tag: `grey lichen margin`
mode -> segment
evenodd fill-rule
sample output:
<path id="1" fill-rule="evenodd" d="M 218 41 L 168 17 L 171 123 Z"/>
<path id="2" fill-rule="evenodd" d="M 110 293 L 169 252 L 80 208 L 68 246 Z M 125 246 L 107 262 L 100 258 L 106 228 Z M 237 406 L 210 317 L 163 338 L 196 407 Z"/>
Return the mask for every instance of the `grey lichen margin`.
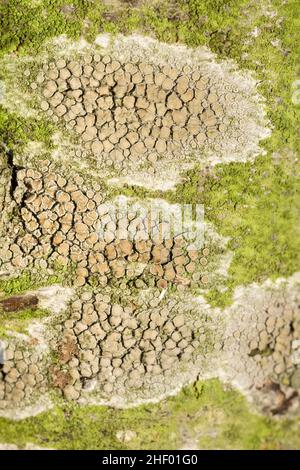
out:
<path id="1" fill-rule="evenodd" d="M 174 163 L 170 160 L 158 162 L 161 167 L 155 178 L 149 172 L 147 168 L 141 170 L 137 173 L 129 173 L 125 177 L 116 176 L 119 183 L 131 183 L 159 188 L 170 188 L 180 180 L 180 172 L 192 167 L 193 160 L 203 159 L 206 163 L 213 164 L 221 162 L 253 160 L 262 150 L 259 146 L 259 141 L 269 136 L 270 132 L 266 118 L 262 98 L 258 94 L 256 89 L 257 83 L 251 74 L 239 71 L 236 65 L 231 61 L 217 62 L 215 56 L 205 48 L 189 49 L 184 46 L 162 44 L 153 39 L 136 36 L 116 36 L 102 35 L 97 38 L 94 44 L 90 45 L 86 41 L 72 42 L 64 37 L 60 37 L 45 45 L 45 50 L 53 59 L 70 55 L 76 58 L 97 51 L 108 54 L 121 61 L 130 60 L 153 60 L 155 56 L 155 63 L 163 65 L 167 63 L 179 67 L 189 67 L 197 65 L 208 76 L 213 76 L 220 93 L 228 96 L 227 111 L 231 131 L 222 136 L 222 141 L 212 147 L 203 148 L 203 152 L 191 156 L 191 162 Z M 64 151 L 58 146 L 55 152 L 55 159 L 63 162 L 68 156 L 64 147 Z M 13 88 L 7 92 L 7 97 L 14 93 Z M 45 58 L 46 52 L 40 56 L 41 62 Z M 72 155 L 72 160 L 76 165 L 76 156 Z M 27 67 L 31 59 L 26 58 Z M 35 59 L 34 68 L 38 67 Z M 232 100 L 227 92 L 232 93 Z M 172 172 L 172 182 L 169 176 Z M 170 164 L 173 170 L 170 173 Z"/>

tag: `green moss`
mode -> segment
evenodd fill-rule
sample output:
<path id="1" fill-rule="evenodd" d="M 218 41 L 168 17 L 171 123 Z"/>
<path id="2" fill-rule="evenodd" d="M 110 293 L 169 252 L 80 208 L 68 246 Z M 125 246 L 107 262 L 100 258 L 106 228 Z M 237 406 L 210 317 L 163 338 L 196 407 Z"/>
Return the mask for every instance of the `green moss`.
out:
<path id="1" fill-rule="evenodd" d="M 62 270 L 57 270 L 56 274 L 50 275 L 41 272 L 37 275 L 33 275 L 30 271 L 25 271 L 17 277 L 5 280 L 0 280 L 0 297 L 4 295 L 10 295 L 19 294 L 26 291 L 31 290 L 50 285 L 63 283 L 65 278 L 64 271 Z"/>
<path id="2" fill-rule="evenodd" d="M 299 435 L 296 422 L 292 420 L 277 421 L 259 416 L 250 411 L 245 399 L 237 392 L 223 387 L 217 379 L 204 382 L 198 382 L 186 388 L 176 397 L 172 397 L 155 405 L 146 405 L 131 409 L 121 410 L 104 407 L 88 406 L 82 407 L 72 404 L 65 404 L 39 416 L 15 422 L 2 418 L 0 420 L 0 442 L 15 443 L 23 447 L 29 441 L 41 446 L 68 449 L 173 449 L 182 447 L 186 442 L 191 442 L 203 449 L 217 448 L 232 449 L 256 449 L 299 448 Z M 117 432 L 130 430 L 137 434 L 130 442 L 120 442 L 116 437 Z"/>
<path id="3" fill-rule="evenodd" d="M 1 312 L 1 321 L 10 321 L 19 320 L 23 321 L 30 320 L 33 318 L 41 318 L 49 315 L 49 312 L 46 311 L 41 309 L 35 308 L 37 309 L 26 309 L 22 311 L 18 312 L 11 312 L 9 313 L 5 312 Z"/>
<path id="4" fill-rule="evenodd" d="M 18 294 L 27 290 L 31 289 L 33 286 L 32 277 L 29 272 L 25 272 L 25 273 L 15 278 L 14 278 L 7 280 L 1 280 L 0 283 L 0 292 L 4 293 L 5 294 Z"/>
<path id="5" fill-rule="evenodd" d="M 0 49 L 2 54 L 9 52 L 30 53 L 39 49 L 43 41 L 57 35 L 65 34 L 74 39 L 78 39 L 83 34 L 91 41 L 101 32 L 120 32 L 129 33 L 135 31 L 139 31 L 150 34 L 165 42 L 182 41 L 191 46 L 207 43 L 212 46 L 216 43 L 217 50 L 220 46 L 216 38 L 216 31 L 230 31 L 239 18 L 240 8 L 246 4 L 246 0 L 233 1 L 211 0 L 204 2 L 200 0 L 182 0 L 170 2 L 163 0 L 152 5 L 133 7 L 123 6 L 115 9 L 110 5 L 104 5 L 100 0 L 73 0 L 72 2 L 60 0 L 46 0 L 42 2 L 33 2 L 29 0 L 12 0 L 8 3 L 3 1 L 0 6 L 0 24 L 2 33 L 0 43 Z"/>
<path id="6" fill-rule="evenodd" d="M 233 289 L 228 287 L 224 290 L 219 290 L 216 286 L 215 288 L 211 288 L 205 295 L 205 297 L 209 304 L 213 307 L 217 307 L 224 308 L 232 304 L 232 299 Z"/>
<path id="7" fill-rule="evenodd" d="M 33 319 L 38 319 L 43 318 L 49 315 L 49 312 L 45 310 L 36 308 L 37 309 L 28 309 L 18 312 L 14 312 L 8 313 L 0 312 L 0 338 L 9 337 L 7 331 L 13 331 L 19 333 L 27 334 L 27 328 L 30 323 Z"/>
<path id="8" fill-rule="evenodd" d="M 300 230 L 299 220 L 300 210 L 299 190 L 300 178 L 296 177 L 285 170 L 283 166 L 274 166 L 269 158 L 261 158 L 257 159 L 254 165 L 233 165 L 217 169 L 221 179 L 210 186 L 210 181 L 205 185 L 210 189 L 204 192 L 204 201 L 208 216 L 216 225 L 225 236 L 230 236 L 231 240 L 229 246 L 234 252 L 234 259 L 229 271 L 233 284 L 246 283 L 263 280 L 269 277 L 288 276 L 292 274 L 300 264 L 300 258 L 299 254 L 300 242 L 299 236 Z"/>
<path id="9" fill-rule="evenodd" d="M 164 194 L 160 191 L 150 190 L 146 188 L 139 186 L 124 184 L 125 185 L 121 187 L 115 186 L 109 186 L 107 189 L 109 193 L 109 197 L 112 198 L 117 196 L 122 195 L 126 196 L 130 198 L 138 199 L 155 198 L 160 197 Z"/>
<path id="10" fill-rule="evenodd" d="M 53 36 L 66 33 L 78 38 L 82 30 L 82 22 L 84 15 L 84 5 L 89 2 L 76 1 L 71 3 L 77 4 L 75 13 L 67 14 L 63 12 L 62 7 L 68 5 L 68 2 L 57 1 L 33 2 L 26 0 L 13 0 L 9 6 L 6 2 L 2 2 L 0 8 L 0 22 L 2 34 L 1 37 L 0 48 L 2 53 L 13 52 L 17 51 L 24 52 L 31 52 L 39 47 L 43 41 Z"/>

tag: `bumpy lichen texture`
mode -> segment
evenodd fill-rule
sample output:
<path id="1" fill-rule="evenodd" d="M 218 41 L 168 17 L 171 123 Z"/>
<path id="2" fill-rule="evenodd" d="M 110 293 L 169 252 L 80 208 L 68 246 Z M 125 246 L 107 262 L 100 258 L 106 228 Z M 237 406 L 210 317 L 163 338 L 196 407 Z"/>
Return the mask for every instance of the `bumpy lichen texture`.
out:
<path id="1" fill-rule="evenodd" d="M 290 175 L 288 162 L 280 163 L 260 147 L 274 125 L 278 127 L 265 146 L 283 152 L 277 140 L 280 126 L 271 111 L 272 125 L 266 117 L 266 106 L 254 75 L 226 59 L 227 53 L 247 62 L 249 55 L 231 50 L 232 34 L 240 34 L 236 28 L 236 15 L 219 14 L 193 0 L 186 5 L 161 5 L 164 26 L 161 30 L 154 9 L 124 14 L 133 28 L 140 27 L 146 17 L 151 31 L 169 41 L 177 36 L 194 45 L 206 42 L 223 56 L 222 62 L 205 47 L 192 49 L 178 44 L 168 45 L 145 36 L 95 35 L 90 43 L 60 37 L 39 45 L 37 55 L 4 56 L 1 62 L 5 83 L 0 100 L 12 122 L 0 118 L 0 128 L 6 127 L 0 162 L 0 284 L 1 346 L 5 351 L 5 360 L 0 372 L 0 433 L 4 448 L 15 442 L 26 448 L 37 445 L 82 448 L 161 448 L 296 447 L 300 445 L 291 430 L 298 427 L 300 376 L 300 281 L 295 262 L 291 263 L 291 234 L 298 233 L 294 223 L 297 213 L 295 191 L 297 175 Z M 161 232 L 178 213 L 176 203 L 203 203 L 208 222 L 196 225 L 205 234 L 196 248 L 184 231 L 161 238 Z M 90 14 L 89 6 L 76 2 L 71 6 L 64 5 L 53 15 L 64 15 L 66 32 L 69 19 L 76 11 L 78 32 L 81 28 L 78 19 Z M 164 209 L 161 221 L 151 226 L 145 212 L 154 207 Z M 244 48 L 262 35 L 258 28 L 240 43 Z M 119 203 L 131 206 L 125 217 L 111 212 Z M 259 414 L 251 414 L 242 398 L 230 388 L 239 389 Z M 101 442 L 92 436 L 93 422 L 101 423 Z M 8 316 L 14 303 L 30 309 Z M 207 34 L 198 19 L 207 14 L 207 27 L 215 32 Z M 276 15 L 265 6 L 260 6 L 269 20 Z M 227 307 L 218 309 L 215 299 L 226 299 Z M 174 6 L 180 27 L 169 19 Z M 254 54 L 253 63 L 259 77 L 261 64 Z M 276 252 L 271 261 L 260 250 L 263 244 L 267 254 Z M 287 276 L 276 280 L 265 280 L 271 274 Z M 123 22 L 115 11 L 115 29 Z M 64 435 L 73 435 L 72 443 L 66 444 Z M 233 31 L 215 31 L 229 24 Z M 89 17 L 85 27 L 92 30 L 93 20 Z M 246 21 L 238 26 L 250 33 Z M 120 229 L 130 233 L 130 237 L 120 236 Z M 206 427 L 212 420 L 217 430 Z M 250 219 L 259 214 L 261 223 Z M 35 38 L 35 28 L 26 34 Z M 164 416 L 173 417 L 167 426 Z M 225 391 L 215 377 L 229 388 Z M 245 287 L 240 282 L 253 282 Z"/>
<path id="2" fill-rule="evenodd" d="M 165 395 L 172 394 L 183 385 L 200 377 L 204 378 L 219 377 L 247 394 L 261 411 L 275 415 L 294 412 L 299 406 L 299 328 L 300 322 L 299 299 L 299 275 L 286 281 L 282 280 L 274 284 L 269 282 L 262 286 L 253 285 L 246 289 L 237 290 L 232 306 L 222 311 L 212 308 L 201 298 L 182 298 L 174 295 L 163 300 L 158 293 L 149 291 L 134 298 L 127 292 L 122 292 L 122 304 L 113 300 L 109 289 L 97 293 L 84 290 L 71 304 L 62 326 L 58 320 L 48 323 L 48 331 L 31 329 L 28 339 L 10 341 L 7 351 L 7 361 L 2 369 L 1 398 L 2 416 L 14 416 L 18 406 L 22 415 L 31 414 L 33 399 L 38 400 L 51 389 L 61 390 L 66 398 L 84 403 L 107 404 L 121 406 L 159 400 Z M 48 352 L 51 347 L 56 353 L 56 361 L 52 364 Z M 42 372 L 48 367 L 50 374 L 45 377 Z M 33 341 L 35 348 L 28 348 Z"/>
<path id="3" fill-rule="evenodd" d="M 142 37 L 121 37 L 99 36 L 92 47 L 85 43 L 70 43 L 63 39 L 48 45 L 52 56 L 45 61 L 43 53 L 34 59 L 35 72 L 30 69 L 30 59 L 25 62 L 23 76 L 19 77 L 27 97 L 32 92 L 39 97 L 40 110 L 51 120 L 69 131 L 76 143 L 69 156 L 69 161 L 88 160 L 103 177 L 110 176 L 118 181 L 134 183 L 153 188 L 173 187 L 184 169 L 192 168 L 195 162 L 210 163 L 252 159 L 260 150 L 259 141 L 269 135 L 261 99 L 255 90 L 256 83 L 250 74 L 239 72 L 230 62 L 216 63 L 214 56 L 206 49 L 191 50 L 182 46 L 170 46 Z M 16 105 L 14 86 L 7 89 L 6 105 L 13 110 Z M 13 69 L 16 77 L 18 68 L 16 63 Z"/>
<path id="4" fill-rule="evenodd" d="M 109 212 L 109 200 L 104 189 L 97 183 L 87 188 L 82 177 L 66 178 L 59 174 L 51 172 L 51 164 L 46 161 L 44 169 L 37 170 L 13 167 L 9 168 L 7 157 L 2 155 L 2 165 L 7 164 L 5 187 L 11 201 L 11 217 L 6 222 L 5 242 L 1 251 L 1 267 L 3 275 L 14 276 L 21 273 L 45 271 L 51 276 L 58 264 L 68 269 L 71 285 L 78 289 L 78 299 L 71 304 L 62 334 L 58 334 L 62 327 L 55 327 L 50 341 L 52 351 L 60 349 L 59 363 L 51 369 L 49 385 L 62 390 L 67 398 L 78 399 L 92 391 L 113 403 L 136 403 L 140 400 L 153 400 L 171 393 L 195 376 L 194 364 L 200 351 L 204 358 L 211 345 L 204 325 L 198 324 L 193 299 L 188 303 L 184 300 L 186 290 L 201 284 L 205 289 L 216 275 L 214 268 L 221 260 L 223 240 L 206 227 L 205 245 L 191 247 L 188 239 L 181 233 L 165 238 L 157 226 L 150 227 L 150 238 L 142 238 L 149 235 L 144 226 L 145 216 L 130 210 L 122 219 L 122 227 L 132 234 L 132 238 L 118 238 L 118 223 Z M 38 392 L 45 393 L 44 383 L 40 377 L 36 380 L 29 370 L 15 363 L 21 353 L 8 350 L 8 360 L 3 369 L 4 386 L 2 408 L 8 410 L 10 399 L 20 406 L 30 402 Z M 42 371 L 49 359 L 40 357 Z M 168 225 L 168 211 L 160 224 Z M 13 393 L 11 383 L 20 383 Z M 24 388 L 28 373 L 30 384 Z M 102 236 L 99 227 L 100 221 L 104 229 Z M 209 260 L 213 250 L 215 260 Z M 32 370 L 29 353 L 28 365 Z M 154 382 L 157 390 L 153 397 Z M 5 209 L 2 214 L 4 219 L 7 215 Z"/>

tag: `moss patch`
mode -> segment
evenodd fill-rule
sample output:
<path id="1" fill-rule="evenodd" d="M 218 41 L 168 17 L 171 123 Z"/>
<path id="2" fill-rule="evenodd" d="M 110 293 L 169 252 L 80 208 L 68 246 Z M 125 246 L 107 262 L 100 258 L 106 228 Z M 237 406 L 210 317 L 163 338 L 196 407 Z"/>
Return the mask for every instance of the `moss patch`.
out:
<path id="1" fill-rule="evenodd" d="M 259 91 L 265 97 L 268 114 L 274 128 L 271 138 L 264 143 L 266 154 L 251 164 L 234 163 L 216 168 L 213 174 L 208 174 L 200 167 L 187 174 L 185 183 L 166 195 L 169 201 L 205 203 L 206 217 L 215 224 L 220 234 L 230 237 L 229 247 L 235 251 L 226 292 L 219 292 L 217 285 L 207 296 L 214 305 L 229 303 L 232 289 L 239 284 L 263 280 L 268 277 L 287 276 L 299 269 L 299 222 L 300 218 L 299 185 L 299 140 L 298 127 L 300 107 L 292 101 L 293 82 L 300 76 L 298 35 L 300 23 L 298 2 L 272 0 L 271 8 L 277 15 L 269 14 L 264 2 L 212 0 L 192 0 L 164 2 L 140 8 L 120 8 L 115 12 L 100 2 L 87 0 L 34 2 L 27 0 L 12 0 L 0 4 L 0 53 L 34 54 L 46 39 L 63 33 L 77 40 L 83 33 L 90 41 L 100 32 L 143 32 L 168 42 L 180 41 L 192 46 L 207 45 L 221 57 L 234 58 L 241 67 L 253 70 L 260 81 Z M 236 392 L 225 389 L 217 380 L 196 384 L 183 390 L 178 396 L 158 404 L 124 411 L 101 407 L 79 407 L 63 403 L 50 412 L 19 422 L 0 419 L 0 440 L 24 446 L 26 442 L 34 442 L 44 447 L 110 449 L 127 448 L 156 449 L 179 448 L 189 439 L 198 444 L 200 448 L 284 449 L 299 448 L 299 423 L 295 420 L 270 420 L 251 413 L 244 398 Z M 0 138 L 13 148 L 29 140 L 47 140 L 49 131 L 40 124 L 8 115 L 0 108 Z M 7 294 L 19 293 L 37 286 L 40 281 L 26 274 L 15 280 L 0 282 L 0 290 Z M 127 444 L 116 440 L 116 431 L 129 429 L 136 432 L 136 437 Z M 145 192 L 128 187 L 127 195 L 147 196 Z M 156 192 L 152 197 L 160 197 Z"/>
<path id="2" fill-rule="evenodd" d="M 238 284 L 247 284 L 253 282 L 261 282 L 265 279 L 291 275 L 300 265 L 300 200 L 299 196 L 300 176 L 292 173 L 288 163 L 284 162 L 279 165 L 275 165 L 270 156 L 258 157 L 254 163 L 231 163 L 227 165 L 218 165 L 215 169 L 213 175 L 204 175 L 198 170 L 193 170 L 187 177 L 187 181 L 181 186 L 177 187 L 176 193 L 169 195 L 170 200 L 182 200 L 192 203 L 204 203 L 206 218 L 215 225 L 217 232 L 226 237 L 231 237 L 227 247 L 233 251 L 234 255 L 229 271 L 227 286 L 231 292 Z M 223 305 L 223 298 L 228 297 L 228 293 L 220 293 L 220 301 Z M 212 290 L 210 297 L 212 301 L 215 297 Z"/>
<path id="3" fill-rule="evenodd" d="M 38 319 L 43 318 L 48 316 L 50 314 L 46 310 L 40 309 L 27 309 L 20 312 L 10 313 L 6 313 L 0 312 L 0 337 L 9 337 L 7 332 L 10 331 L 26 334 L 28 326 L 33 319 Z"/>
<path id="4" fill-rule="evenodd" d="M 231 49 L 232 37 L 231 33 L 239 19 L 240 9 L 248 2 L 244 0 L 235 1 L 213 0 L 187 0 L 169 1 L 163 0 L 147 5 L 130 6 L 125 4 L 121 7 L 115 8 L 98 0 L 45 0 L 41 2 L 35 2 L 28 0 L 12 0 L 8 3 L 3 1 L 0 6 L 0 22 L 2 33 L 0 43 L 1 55 L 8 52 L 31 53 L 39 49 L 43 41 L 57 35 L 65 34 L 72 38 L 77 39 L 84 35 L 87 39 L 92 40 L 101 32 L 118 32 L 129 33 L 137 31 L 152 35 L 165 42 L 184 42 L 191 46 L 195 46 L 206 43 L 213 49 L 219 51 Z M 220 44 L 225 43 L 222 50 Z"/>
<path id="5" fill-rule="evenodd" d="M 40 272 L 37 274 L 33 274 L 29 271 L 24 271 L 20 276 L 5 280 L 0 280 L 0 297 L 7 295 L 16 295 L 27 291 L 36 289 L 50 285 L 57 284 L 63 284 L 67 276 L 66 270 L 58 269 L 56 273 L 52 275 L 45 273 Z"/>
<path id="6" fill-rule="evenodd" d="M 198 382 L 186 388 L 176 397 L 170 398 L 156 405 L 141 406 L 133 409 L 123 410 L 95 406 L 81 407 L 67 404 L 33 418 L 29 418 L 19 422 L 13 422 L 4 418 L 0 418 L 0 441 L 17 444 L 22 447 L 29 441 L 41 446 L 65 449 L 178 449 L 191 442 L 203 449 L 219 448 L 230 449 L 290 449 L 299 447 L 299 435 L 297 423 L 292 420 L 274 421 L 251 413 L 245 399 L 238 393 L 230 389 L 226 390 L 216 379 L 204 382 Z M 133 431 L 135 437 L 128 442 L 119 441 L 116 436 L 118 431 Z"/>

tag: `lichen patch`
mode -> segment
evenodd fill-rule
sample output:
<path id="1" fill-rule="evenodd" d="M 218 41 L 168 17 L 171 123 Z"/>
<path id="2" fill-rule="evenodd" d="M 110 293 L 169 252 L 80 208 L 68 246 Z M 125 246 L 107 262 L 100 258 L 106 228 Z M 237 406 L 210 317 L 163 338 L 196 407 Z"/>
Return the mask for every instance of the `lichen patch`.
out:
<path id="1" fill-rule="evenodd" d="M 71 43 L 62 37 L 48 45 L 48 56 L 35 57 L 31 67 L 31 59 L 26 57 L 26 67 L 22 63 L 24 91 L 34 96 L 33 111 L 59 127 L 77 143 L 78 150 L 67 156 L 75 161 L 84 160 L 101 174 L 102 178 L 116 178 L 121 182 L 133 182 L 147 187 L 153 183 L 155 188 L 172 187 L 178 182 L 182 171 L 193 167 L 195 163 L 212 164 L 251 160 L 262 151 L 258 142 L 269 135 L 262 98 L 257 93 L 255 79 L 248 73 L 239 71 L 232 61 L 217 62 L 213 54 L 203 48 L 192 50 L 183 46 L 162 44 L 150 38 L 118 36 L 114 38 L 107 36 L 96 39 L 95 44 Z M 8 98 L 14 95 L 13 85 L 7 92 L 6 106 L 11 109 L 13 104 Z M 65 161 L 65 155 L 61 155 L 61 160 Z"/>

